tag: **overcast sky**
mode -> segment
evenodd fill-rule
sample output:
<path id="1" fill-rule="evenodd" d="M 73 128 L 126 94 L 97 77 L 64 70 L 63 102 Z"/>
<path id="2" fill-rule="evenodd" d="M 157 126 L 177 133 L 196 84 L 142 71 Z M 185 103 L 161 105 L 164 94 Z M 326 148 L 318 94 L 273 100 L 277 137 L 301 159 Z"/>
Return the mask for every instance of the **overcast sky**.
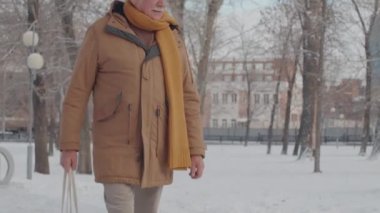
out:
<path id="1" fill-rule="evenodd" d="M 233 0 L 234 3 L 232 4 L 225 3 L 222 7 L 222 13 L 227 14 L 232 12 L 248 10 L 254 10 L 259 9 L 264 7 L 269 6 L 275 2 L 277 0 Z"/>

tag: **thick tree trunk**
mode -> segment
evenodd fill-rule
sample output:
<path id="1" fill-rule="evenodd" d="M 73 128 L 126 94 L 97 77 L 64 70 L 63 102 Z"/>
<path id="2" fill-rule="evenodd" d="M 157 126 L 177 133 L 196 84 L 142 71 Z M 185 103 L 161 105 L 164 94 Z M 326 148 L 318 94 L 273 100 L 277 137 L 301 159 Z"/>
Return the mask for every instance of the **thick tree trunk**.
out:
<path id="1" fill-rule="evenodd" d="M 303 34 L 305 39 L 303 43 L 304 55 L 304 69 L 303 76 L 304 80 L 303 89 L 304 106 L 310 109 L 303 109 L 303 116 L 308 115 L 310 120 L 301 120 L 308 126 L 300 132 L 301 146 L 300 159 L 306 149 L 306 140 L 307 135 L 309 140 L 308 147 L 312 148 L 315 159 L 315 172 L 320 172 L 320 160 L 319 156 L 320 152 L 321 127 L 320 122 L 321 112 L 321 97 L 323 81 L 323 55 L 324 47 L 323 49 L 325 21 L 325 10 L 326 4 L 325 0 L 311 0 L 305 3 L 305 10 L 303 14 Z"/>
<path id="2" fill-rule="evenodd" d="M 371 88 L 372 82 L 371 77 L 372 79 L 372 74 L 371 63 L 369 59 L 371 59 L 371 55 L 369 47 L 369 36 L 366 36 L 365 41 L 365 49 L 367 62 L 366 65 L 366 78 L 365 99 L 365 108 L 364 115 L 363 128 L 363 132 L 360 150 L 359 155 L 364 156 L 366 153 L 367 149 L 367 145 L 369 141 L 370 137 L 370 122 L 371 102 Z"/>
<path id="3" fill-rule="evenodd" d="M 41 75 L 37 75 L 35 82 L 34 80 L 35 92 L 33 93 L 34 117 L 34 123 L 33 128 L 34 126 L 35 144 L 35 167 L 34 171 L 39 173 L 46 174 L 50 173 L 49 167 L 48 154 L 48 143 L 49 139 L 48 134 L 48 122 L 46 114 L 47 110 L 46 103 L 42 96 L 45 95 L 44 90 L 45 86 L 43 77 Z"/>
<path id="4" fill-rule="evenodd" d="M 35 147 L 35 166 L 34 171 L 44 174 L 49 174 L 49 166 L 47 146 L 48 142 L 48 124 L 46 115 L 47 115 L 46 101 L 43 97 L 46 92 L 43 76 L 37 73 L 33 83 L 34 88 L 33 95 L 33 103 L 34 115 L 29 115 L 33 117 L 33 128 Z M 33 24 L 38 18 L 39 4 L 39 0 L 27 0 L 28 16 L 28 23 Z"/>
<path id="5" fill-rule="evenodd" d="M 79 157 L 78 164 L 78 172 L 82 174 L 92 174 L 92 170 L 91 151 L 91 143 L 83 143 L 83 141 L 91 141 L 91 139 L 89 137 L 90 135 L 84 131 L 81 131 L 81 139 L 82 143 L 80 145 Z M 86 112 L 83 129 L 89 129 L 90 123 L 88 122 L 89 120 L 89 114 L 90 113 Z"/>
<path id="6" fill-rule="evenodd" d="M 372 88 L 372 71 L 371 62 L 372 58 L 370 48 L 370 37 L 374 27 L 377 17 L 379 13 L 379 6 L 380 0 L 374 0 L 371 6 L 373 9 L 371 16 L 367 26 L 356 0 L 351 0 L 354 7 L 357 15 L 359 19 L 364 37 L 364 45 L 366 56 L 366 78 L 365 101 L 365 106 L 363 126 L 363 130 L 362 141 L 360 150 L 359 155 L 365 156 L 368 142 L 370 139 L 370 124 L 371 102 L 372 96 L 371 92 Z"/>
<path id="7" fill-rule="evenodd" d="M 49 146 L 48 150 L 49 156 L 53 156 L 54 154 L 54 149 L 56 140 L 57 142 L 56 128 L 57 128 L 55 124 L 55 119 L 51 114 L 49 124 L 48 123 L 49 140 Z"/>
<path id="8" fill-rule="evenodd" d="M 373 146 L 371 154 L 369 157 L 369 159 L 377 159 L 378 156 L 380 152 L 380 104 L 377 104 L 377 119 L 375 133 L 373 141 Z"/>
<path id="9" fill-rule="evenodd" d="M 312 103 L 313 97 L 313 90 L 308 86 L 307 86 L 310 82 L 311 81 L 310 76 L 311 75 L 306 72 L 309 72 L 305 70 L 303 74 L 303 85 L 307 85 L 303 87 L 303 104 L 301 118 L 300 127 L 294 149 L 293 155 L 297 155 L 298 153 L 299 157 L 299 159 L 306 149 L 308 141 L 310 140 L 312 116 L 313 107 Z"/>
<path id="10" fill-rule="evenodd" d="M 310 12 L 305 13 L 305 23 L 311 27 L 306 27 L 306 31 L 308 41 L 305 45 L 307 52 L 312 53 L 306 56 L 305 61 L 306 68 L 311 70 L 313 81 L 312 87 L 314 95 L 313 96 L 313 103 L 314 107 L 312 113 L 313 117 L 312 124 L 312 135 L 311 140 L 314 159 L 314 172 L 318 173 L 321 172 L 320 167 L 320 156 L 321 134 L 321 110 L 322 90 L 323 86 L 324 46 L 325 23 L 326 0 L 310 0 Z"/>

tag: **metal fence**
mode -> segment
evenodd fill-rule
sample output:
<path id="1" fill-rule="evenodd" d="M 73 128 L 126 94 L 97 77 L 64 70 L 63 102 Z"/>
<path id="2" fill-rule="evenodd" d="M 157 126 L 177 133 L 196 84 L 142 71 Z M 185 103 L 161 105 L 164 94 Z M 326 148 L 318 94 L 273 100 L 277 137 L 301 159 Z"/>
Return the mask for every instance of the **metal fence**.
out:
<path id="1" fill-rule="evenodd" d="M 245 137 L 245 128 L 204 128 L 204 139 L 207 141 L 216 141 L 221 143 L 232 142 L 240 142 L 244 141 Z M 327 128 L 322 130 L 322 138 L 325 143 L 331 142 L 335 142 L 358 143 L 361 141 L 361 135 L 362 129 L 356 128 Z M 248 142 L 256 142 L 263 143 L 268 141 L 268 129 L 250 129 L 249 133 Z M 0 141 L 27 142 L 27 132 L 8 132 L 4 133 L 0 132 Z M 273 129 L 273 137 L 272 139 L 273 143 L 279 143 L 282 141 L 283 129 Z M 290 143 L 295 142 L 296 137 L 298 133 L 298 129 L 290 129 L 289 132 L 288 140 Z M 372 138 L 370 137 L 370 143 Z"/>
<path id="2" fill-rule="evenodd" d="M 322 139 L 324 143 L 333 142 L 360 143 L 362 135 L 362 129 L 356 128 L 327 128 L 322 130 Z M 245 128 L 204 128 L 204 139 L 207 141 L 232 142 L 240 142 L 244 141 L 245 137 Z M 268 129 L 250 129 L 248 139 L 249 142 L 264 142 L 268 141 Z M 272 139 L 273 143 L 279 143 L 282 141 L 283 129 L 273 129 L 273 135 Z M 298 129 L 290 129 L 289 132 L 288 140 L 290 143 L 295 142 L 298 133 Z M 372 141 L 372 137 L 370 137 L 370 142 Z"/>

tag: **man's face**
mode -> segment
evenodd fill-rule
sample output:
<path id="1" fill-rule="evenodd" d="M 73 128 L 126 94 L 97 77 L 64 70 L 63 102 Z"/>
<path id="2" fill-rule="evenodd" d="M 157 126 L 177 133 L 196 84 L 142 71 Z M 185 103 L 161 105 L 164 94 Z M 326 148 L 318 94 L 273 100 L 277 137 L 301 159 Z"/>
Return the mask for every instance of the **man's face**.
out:
<path id="1" fill-rule="evenodd" d="M 135 5 L 136 8 L 145 14 L 153 19 L 157 20 L 161 18 L 164 12 L 164 6 L 165 8 L 164 1 L 166 0 L 130 0 L 133 5 Z"/>

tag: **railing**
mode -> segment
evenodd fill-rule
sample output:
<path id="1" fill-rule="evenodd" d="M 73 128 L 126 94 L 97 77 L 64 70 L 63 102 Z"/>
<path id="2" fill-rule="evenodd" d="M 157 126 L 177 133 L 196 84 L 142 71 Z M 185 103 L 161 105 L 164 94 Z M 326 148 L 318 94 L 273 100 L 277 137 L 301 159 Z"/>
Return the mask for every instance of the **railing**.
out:
<path id="1" fill-rule="evenodd" d="M 356 128 L 330 128 L 322 130 L 322 141 L 325 143 L 338 142 L 350 144 L 360 144 L 361 139 L 362 135 L 362 129 Z M 232 143 L 241 142 L 245 141 L 245 128 L 204 128 L 204 138 L 206 141 L 210 141 L 222 143 Z M 248 139 L 249 142 L 266 143 L 268 140 L 268 129 L 250 129 Z M 283 129 L 274 129 L 273 132 L 272 141 L 274 144 L 282 142 Z M 295 142 L 298 133 L 298 129 L 289 129 L 288 142 L 291 143 Z M 369 144 L 372 141 L 370 136 Z"/>

